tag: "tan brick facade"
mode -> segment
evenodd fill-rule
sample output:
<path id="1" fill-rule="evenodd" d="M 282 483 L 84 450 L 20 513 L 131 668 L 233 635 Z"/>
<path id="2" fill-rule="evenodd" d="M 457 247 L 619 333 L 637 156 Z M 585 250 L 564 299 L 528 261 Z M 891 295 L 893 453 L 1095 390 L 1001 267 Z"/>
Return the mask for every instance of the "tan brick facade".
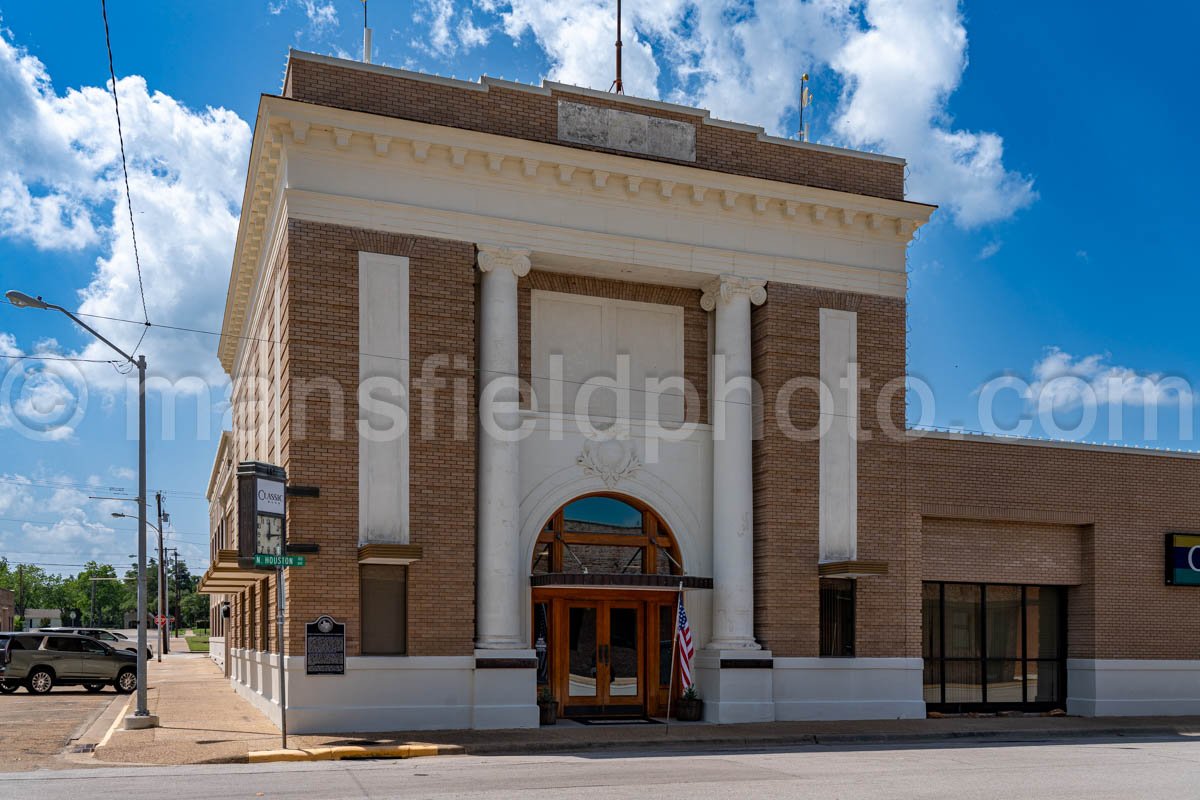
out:
<path id="1" fill-rule="evenodd" d="M 1200 485 L 1200 458 L 1138 451 L 932 438 L 912 441 L 908 446 L 910 527 L 938 542 L 923 548 L 921 575 L 936 579 L 1060 584 L 1069 586 L 1069 655 L 1076 658 L 1188 659 L 1200 652 L 1200 619 L 1193 613 L 1197 599 L 1193 588 L 1164 585 L 1164 534 L 1200 530 L 1200 509 L 1196 487 Z M 952 564 L 945 550 L 962 554 Z M 961 563 L 973 552 L 973 563 Z"/>
<path id="2" fill-rule="evenodd" d="M 817 431 L 819 400 L 812 388 L 798 388 L 783 408 L 776 403 L 782 389 L 795 378 L 815 379 L 820 374 L 819 311 L 823 307 L 857 312 L 862 430 L 858 454 L 858 543 L 859 558 L 889 561 L 889 575 L 859 580 L 857 651 L 862 656 L 910 655 L 919 644 L 919 622 L 906 617 L 905 606 L 920 601 L 905 570 L 912 545 L 903 535 L 905 447 L 893 432 L 903 430 L 904 398 L 895 381 L 905 374 L 904 301 L 772 283 L 768 285 L 767 300 L 753 315 L 754 376 L 763 389 L 761 437 L 755 443 L 755 614 L 757 638 L 777 656 L 815 656 L 818 652 L 818 440 L 814 434 L 801 440 L 784 435 L 784 425 L 798 432 Z M 874 412 L 881 400 L 894 431 L 887 436 Z"/>

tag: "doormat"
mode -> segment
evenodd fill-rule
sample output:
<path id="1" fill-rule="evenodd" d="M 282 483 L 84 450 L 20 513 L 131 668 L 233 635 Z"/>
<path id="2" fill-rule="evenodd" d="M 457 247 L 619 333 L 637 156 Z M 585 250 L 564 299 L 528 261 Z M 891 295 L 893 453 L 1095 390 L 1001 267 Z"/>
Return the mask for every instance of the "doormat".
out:
<path id="1" fill-rule="evenodd" d="M 566 717 L 565 719 L 587 725 L 629 725 L 662 724 L 660 721 L 647 717 Z"/>

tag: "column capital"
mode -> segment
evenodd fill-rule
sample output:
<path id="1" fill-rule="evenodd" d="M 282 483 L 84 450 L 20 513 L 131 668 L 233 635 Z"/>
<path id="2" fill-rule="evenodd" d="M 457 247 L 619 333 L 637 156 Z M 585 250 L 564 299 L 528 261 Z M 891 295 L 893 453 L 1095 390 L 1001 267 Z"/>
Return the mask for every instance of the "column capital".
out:
<path id="1" fill-rule="evenodd" d="M 766 299 L 765 281 L 732 275 L 723 275 L 703 285 L 703 293 L 700 304 L 705 311 L 713 311 L 719 303 L 724 304 L 728 303 L 735 298 L 743 295 L 748 296 L 750 301 L 754 305 L 762 305 Z"/>
<path id="2" fill-rule="evenodd" d="M 530 250 L 487 244 L 477 244 L 477 263 L 480 270 L 485 273 L 496 270 L 505 269 L 511 271 L 518 278 L 526 276 L 531 269 Z"/>

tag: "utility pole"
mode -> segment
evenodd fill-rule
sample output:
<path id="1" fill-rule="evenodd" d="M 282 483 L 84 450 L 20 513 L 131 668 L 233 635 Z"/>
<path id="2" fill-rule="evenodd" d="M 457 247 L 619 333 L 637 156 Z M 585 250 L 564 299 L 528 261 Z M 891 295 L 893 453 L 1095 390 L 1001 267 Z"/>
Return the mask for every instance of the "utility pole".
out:
<path id="1" fill-rule="evenodd" d="M 160 644 L 158 658 L 161 664 L 163 653 L 169 653 L 169 636 L 164 633 L 165 622 L 167 615 L 167 594 L 165 584 L 165 576 L 164 545 L 162 531 L 162 497 L 161 492 L 156 492 L 156 496 L 158 527 L 158 609 L 159 623 L 158 628 Z"/>
<path id="2" fill-rule="evenodd" d="M 169 613 L 168 616 L 168 635 L 174 629 L 178 633 L 178 622 L 181 618 L 180 611 L 181 610 L 180 599 L 179 573 L 178 569 L 179 563 L 178 548 L 165 548 L 165 552 L 171 553 L 173 557 L 173 564 L 171 574 L 174 579 L 174 600 L 175 616 L 176 622 L 173 624 L 169 622 Z"/>
<path id="3" fill-rule="evenodd" d="M 16 608 L 17 615 L 21 618 L 21 629 L 24 630 L 25 626 L 25 598 L 23 574 L 23 565 L 18 563 L 18 598 Z"/>

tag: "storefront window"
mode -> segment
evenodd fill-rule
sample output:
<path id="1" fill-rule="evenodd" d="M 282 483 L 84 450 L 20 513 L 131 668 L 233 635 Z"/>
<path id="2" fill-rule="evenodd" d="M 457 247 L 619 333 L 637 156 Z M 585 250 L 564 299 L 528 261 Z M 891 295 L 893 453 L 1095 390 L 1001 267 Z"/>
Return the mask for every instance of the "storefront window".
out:
<path id="1" fill-rule="evenodd" d="M 1000 708 L 1053 707 L 1062 705 L 1065 695 L 1065 590 L 1060 587 L 983 584 L 925 583 L 922 589 L 922 648 L 924 660 L 924 699 L 932 707 L 947 710 L 972 710 L 978 708 Z"/>

